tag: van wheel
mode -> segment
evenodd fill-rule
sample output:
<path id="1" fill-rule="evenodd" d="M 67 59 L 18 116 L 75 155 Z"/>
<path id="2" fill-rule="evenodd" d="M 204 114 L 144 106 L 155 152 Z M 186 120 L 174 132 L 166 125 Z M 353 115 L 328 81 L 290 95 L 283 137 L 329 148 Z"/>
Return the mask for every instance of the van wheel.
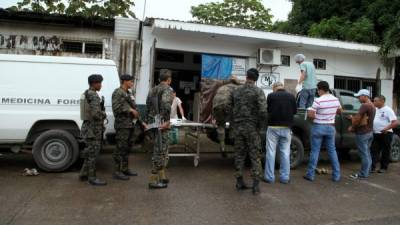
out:
<path id="1" fill-rule="evenodd" d="M 303 145 L 301 141 L 297 136 L 293 135 L 292 135 L 290 147 L 290 165 L 291 169 L 295 169 L 301 165 L 303 161 L 304 157 L 304 149 Z M 280 163 L 280 154 L 278 148 L 276 152 L 276 157 L 275 161 L 276 161 L 275 165 L 278 167 Z"/>
<path id="2" fill-rule="evenodd" d="M 74 163 L 75 163 L 79 155 L 79 146 L 77 140 L 69 132 L 62 130 L 50 130 L 42 133 L 35 141 L 33 145 L 33 156 L 35 161 L 39 168 L 45 171 L 50 172 L 59 172 L 63 171 L 67 169 Z"/>
<path id="3" fill-rule="evenodd" d="M 291 140 L 290 151 L 290 161 L 291 169 L 295 169 L 301 165 L 303 161 L 304 157 L 304 147 L 302 142 L 297 136 L 293 135 Z"/>
<path id="4" fill-rule="evenodd" d="M 396 162 L 400 161 L 400 137 L 396 134 L 394 134 L 393 137 L 391 146 L 391 150 L 390 159 L 392 162 Z"/>

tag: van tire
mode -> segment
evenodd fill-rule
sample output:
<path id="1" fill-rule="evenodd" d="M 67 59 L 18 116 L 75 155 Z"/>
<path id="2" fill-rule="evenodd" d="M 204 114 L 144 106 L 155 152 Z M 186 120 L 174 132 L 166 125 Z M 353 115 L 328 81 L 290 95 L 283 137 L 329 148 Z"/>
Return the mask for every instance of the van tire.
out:
<path id="1" fill-rule="evenodd" d="M 302 142 L 299 137 L 295 136 L 297 135 L 292 134 L 291 142 L 290 147 L 290 167 L 291 169 L 295 169 L 299 167 L 303 162 L 304 158 L 304 147 Z M 276 161 L 275 163 L 276 167 L 279 167 L 280 163 L 280 154 L 278 148 L 277 146 L 277 148 L 275 160 Z"/>
<path id="2" fill-rule="evenodd" d="M 304 158 L 304 147 L 302 142 L 300 138 L 295 135 L 292 135 L 291 143 L 290 148 L 290 165 L 291 169 L 295 169 L 299 167 L 303 162 Z"/>
<path id="3" fill-rule="evenodd" d="M 47 172 L 59 172 L 64 171 L 74 164 L 78 158 L 79 154 L 79 146 L 77 141 L 73 135 L 66 131 L 62 130 L 49 130 L 40 134 L 38 138 L 34 141 L 33 148 L 33 156 L 36 163 L 39 168 Z"/>

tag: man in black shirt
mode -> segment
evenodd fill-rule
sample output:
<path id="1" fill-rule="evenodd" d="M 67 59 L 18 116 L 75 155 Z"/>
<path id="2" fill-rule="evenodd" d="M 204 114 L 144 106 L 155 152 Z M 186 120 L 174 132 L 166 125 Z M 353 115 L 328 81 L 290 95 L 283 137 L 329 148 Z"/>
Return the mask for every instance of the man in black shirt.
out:
<path id="1" fill-rule="evenodd" d="M 267 139 L 267 145 L 265 169 L 265 177 L 264 181 L 268 183 L 274 183 L 275 180 L 274 173 L 276 150 L 278 145 L 280 153 L 280 182 L 286 184 L 290 182 L 290 154 L 291 132 L 291 127 L 293 124 L 293 118 L 297 111 L 296 102 L 295 97 L 284 89 L 283 84 L 279 82 L 273 84 L 273 93 L 269 94 L 267 98 L 268 122 L 268 127 L 266 139 Z"/>

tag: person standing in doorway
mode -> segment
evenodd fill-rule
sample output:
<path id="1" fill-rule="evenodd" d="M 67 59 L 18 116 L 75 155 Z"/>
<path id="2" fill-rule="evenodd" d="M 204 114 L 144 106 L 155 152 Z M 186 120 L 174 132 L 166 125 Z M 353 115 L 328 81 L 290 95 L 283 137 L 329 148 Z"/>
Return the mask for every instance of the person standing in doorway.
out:
<path id="1" fill-rule="evenodd" d="M 180 98 L 176 96 L 176 92 L 177 91 L 173 90 L 173 100 L 171 108 L 171 113 L 170 118 L 173 119 L 178 119 L 178 113 L 177 109 L 179 109 L 180 115 L 181 113 L 182 120 L 186 120 L 186 119 L 184 115 L 184 111 L 182 106 L 182 102 Z"/>
<path id="2" fill-rule="evenodd" d="M 317 82 L 314 64 L 310 62 L 305 62 L 305 58 L 307 58 L 302 54 L 296 54 L 295 59 L 296 63 L 299 64 L 301 73 L 300 76 L 296 90 L 301 92 L 299 94 L 298 107 L 302 109 L 305 109 L 309 107 L 313 104 L 314 99 L 316 90 L 315 89 Z"/>
<path id="3" fill-rule="evenodd" d="M 269 183 L 273 183 L 275 179 L 274 172 L 277 145 L 280 153 L 280 183 L 287 184 L 290 180 L 290 155 L 291 131 L 291 127 L 293 123 L 294 116 L 297 112 L 296 100 L 294 96 L 285 90 L 283 85 L 280 81 L 272 85 L 273 93 L 269 94 L 267 98 L 268 124 L 268 128 L 266 136 L 267 142 L 266 151 L 265 172 L 265 182 Z"/>
<path id="4" fill-rule="evenodd" d="M 356 136 L 356 141 L 358 149 L 359 154 L 361 159 L 361 168 L 359 172 L 349 176 L 354 179 L 365 178 L 369 176 L 371 168 L 372 162 L 370 148 L 373 138 L 373 123 L 375 116 L 375 108 L 374 104 L 370 101 L 370 91 L 366 89 L 362 89 L 353 96 L 357 97 L 362 104 L 357 114 L 348 118 L 352 120 L 352 125 L 347 129 L 351 132 L 355 132 Z"/>
<path id="5" fill-rule="evenodd" d="M 391 107 L 385 105 L 385 97 L 381 95 L 374 98 L 374 104 L 376 108 L 376 112 L 373 124 L 373 140 L 371 148 L 372 159 L 372 163 L 371 172 L 376 172 L 376 165 L 380 157 L 380 168 L 377 173 L 385 173 L 388 169 L 389 164 L 390 160 L 391 144 L 393 137 L 393 128 L 396 128 L 398 125 L 397 117 Z"/>
<path id="6" fill-rule="evenodd" d="M 246 80 L 245 84 L 237 88 L 233 94 L 233 118 L 235 134 L 235 145 L 234 143 L 235 155 L 236 185 L 237 190 L 243 190 L 248 188 L 243 179 L 243 173 L 246 155 L 249 155 L 251 162 L 251 175 L 253 179 L 253 185 L 252 190 L 254 195 L 260 194 L 259 181 L 261 177 L 262 170 L 260 157 L 261 147 L 260 127 L 265 123 L 267 112 L 267 107 L 265 95 L 262 89 L 256 86 L 255 84 L 259 77 L 259 73 L 257 69 L 252 68 L 247 71 Z"/>
<path id="7" fill-rule="evenodd" d="M 318 163 L 320 150 L 323 142 L 326 146 L 332 166 L 332 181 L 336 182 L 340 181 L 341 176 L 340 173 L 340 166 L 335 145 L 335 135 L 336 131 L 335 126 L 335 116 L 343 111 L 339 101 L 336 97 L 329 93 L 329 85 L 326 81 L 322 81 L 317 84 L 317 90 L 320 97 L 315 99 L 311 108 L 309 108 L 307 113 L 309 118 L 313 119 L 313 123 L 311 131 L 311 152 L 306 174 L 303 178 L 309 181 L 314 181 L 315 177 L 315 172 Z"/>

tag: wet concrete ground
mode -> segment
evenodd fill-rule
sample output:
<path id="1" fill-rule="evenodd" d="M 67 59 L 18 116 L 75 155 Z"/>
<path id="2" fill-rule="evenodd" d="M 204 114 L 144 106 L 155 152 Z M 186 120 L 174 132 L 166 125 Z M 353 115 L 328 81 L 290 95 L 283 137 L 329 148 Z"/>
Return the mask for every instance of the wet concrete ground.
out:
<path id="1" fill-rule="evenodd" d="M 305 165 L 298 169 L 292 171 L 292 180 L 290 185 L 262 183 L 261 188 L 262 193 L 258 196 L 252 196 L 251 191 L 237 192 L 234 187 L 232 158 L 223 159 L 216 153 L 202 154 L 199 168 L 194 168 L 192 158 L 171 158 L 168 172 L 171 182 L 168 189 L 160 190 L 147 190 L 147 181 L 150 169 L 150 155 L 143 153 L 131 155 L 131 167 L 139 172 L 139 176 L 127 181 L 117 181 L 110 178 L 113 166 L 111 154 L 101 154 L 98 163 L 98 176 L 109 181 L 106 187 L 94 187 L 78 180 L 78 167 L 64 173 L 42 173 L 36 177 L 21 177 L 22 169 L 35 167 L 32 157 L 27 154 L 3 154 L 0 158 L 0 225 L 51 225 L 72 224 L 76 225 L 145 224 L 302 224 L 306 225 L 321 224 L 369 224 L 373 225 L 380 224 L 396 225 L 400 224 L 400 163 L 391 164 L 390 172 L 384 175 L 374 174 L 370 179 L 362 181 L 353 181 L 346 177 L 360 167 L 358 161 L 342 162 L 343 180 L 339 183 L 330 182 L 330 175 L 319 175 L 313 184 L 301 178 L 305 170 Z M 246 180 L 250 183 L 248 175 Z M 330 166 L 325 162 L 325 166 Z"/>

